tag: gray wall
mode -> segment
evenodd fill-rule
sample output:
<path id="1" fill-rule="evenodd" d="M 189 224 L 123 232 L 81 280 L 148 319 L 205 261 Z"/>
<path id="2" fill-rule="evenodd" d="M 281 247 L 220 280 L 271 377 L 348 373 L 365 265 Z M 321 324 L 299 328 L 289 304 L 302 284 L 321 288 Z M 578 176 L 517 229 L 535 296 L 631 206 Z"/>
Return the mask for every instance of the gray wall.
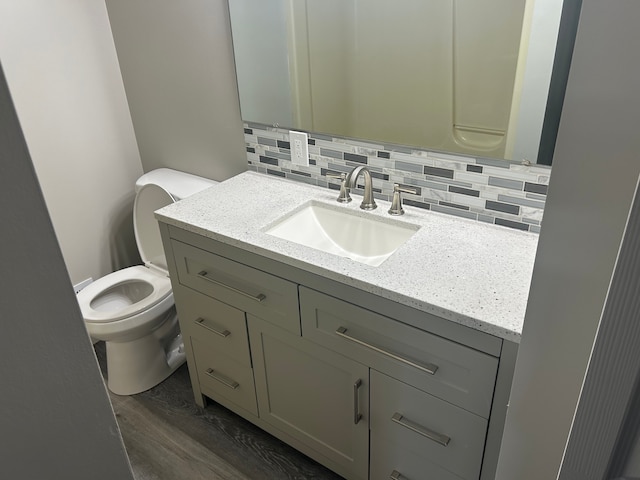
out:
<path id="1" fill-rule="evenodd" d="M 247 169 L 247 164 L 234 67 L 227 0 L 108 0 L 106 2 L 143 167 L 145 171 L 160 167 L 169 167 L 221 181 Z"/>
<path id="2" fill-rule="evenodd" d="M 4 76 L 0 71 L 0 203 L 3 207 L 0 213 L 0 263 L 3 272 L 0 276 L 0 317 L 2 325 L 2 347 L 0 355 L 0 378 L 3 386 L 0 401 L 0 452 L 2 477 L 16 479 L 125 480 L 133 478 L 122 440 L 107 394 L 70 282 L 18 120 L 12 105 Z"/>
<path id="3" fill-rule="evenodd" d="M 497 476 L 497 480 L 532 480 L 555 479 L 559 471 L 586 369 L 605 302 L 640 170 L 639 153 L 640 98 L 636 82 L 640 75 L 640 64 L 630 60 L 636 58 L 639 38 L 637 23 L 640 18 L 640 3 L 634 0 L 616 0 L 604 3 L 597 0 L 584 0 L 577 39 L 553 165 L 553 171 L 538 249 L 522 340 L 517 364 Z"/>
<path id="4" fill-rule="evenodd" d="M 81 2 L 66 0 L 0 0 L 0 54 L 11 93 L 72 283 L 77 283 L 89 277 L 97 278 L 120 268 L 139 262 L 131 221 L 135 179 L 142 174 L 142 167 L 105 7 L 103 0 L 85 0 Z"/>
<path id="5" fill-rule="evenodd" d="M 0 0 L 0 53 L 13 99 L 72 283 L 77 283 L 89 277 L 97 278 L 140 261 L 133 236 L 132 213 L 135 180 L 145 171 L 164 166 L 220 180 L 246 170 L 247 164 L 238 103 L 226 0 L 189 0 L 191 9 L 184 8 L 185 3 L 165 0 L 109 1 L 110 14 L 116 19 L 114 33 L 119 33 L 122 72 L 104 0 L 71 1 L 67 0 Z M 122 76 L 127 80 L 128 105 Z"/>
<path id="6" fill-rule="evenodd" d="M 614 274 L 608 292 L 605 306 L 598 328 L 596 340 L 590 356 L 587 374 L 583 383 L 577 410 L 573 420 L 569 440 L 566 448 L 559 480 L 598 480 L 622 477 L 627 456 L 640 423 L 639 396 L 635 392 L 640 375 L 640 307 L 640 255 L 640 196 L 636 194 L 617 260 Z"/>
<path id="7" fill-rule="evenodd" d="M 631 477 L 635 476 L 640 478 L 640 430 L 638 430 L 632 449 L 627 460 L 626 464 L 624 468 L 624 475 Z"/>

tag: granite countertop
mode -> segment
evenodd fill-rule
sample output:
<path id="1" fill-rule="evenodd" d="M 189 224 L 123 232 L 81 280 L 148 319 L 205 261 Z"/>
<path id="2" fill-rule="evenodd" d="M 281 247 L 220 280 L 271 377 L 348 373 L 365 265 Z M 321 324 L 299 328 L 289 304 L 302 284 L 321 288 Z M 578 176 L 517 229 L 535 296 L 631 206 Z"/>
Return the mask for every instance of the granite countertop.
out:
<path id="1" fill-rule="evenodd" d="M 387 213 L 390 203 L 376 200 L 379 208 L 366 213 L 359 209 L 361 196 L 354 194 L 352 203 L 340 204 L 336 202 L 337 192 L 323 188 L 252 172 L 245 172 L 183 200 L 158 210 L 156 216 L 158 220 L 181 228 L 360 289 L 472 328 L 518 343 L 520 340 L 538 239 L 537 235 L 406 206 L 403 217 L 390 217 Z M 374 267 L 275 237 L 264 232 L 273 222 L 311 200 L 348 209 L 358 214 L 376 216 L 383 220 L 396 219 L 422 227 L 381 265 Z"/>

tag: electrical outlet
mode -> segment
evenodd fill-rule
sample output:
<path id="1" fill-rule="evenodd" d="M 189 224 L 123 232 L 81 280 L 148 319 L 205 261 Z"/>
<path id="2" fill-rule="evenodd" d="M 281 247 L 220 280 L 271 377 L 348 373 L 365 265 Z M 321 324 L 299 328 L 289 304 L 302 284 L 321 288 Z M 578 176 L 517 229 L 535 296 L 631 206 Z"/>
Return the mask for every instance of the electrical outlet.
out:
<path id="1" fill-rule="evenodd" d="M 290 131 L 289 136 L 292 163 L 299 165 L 308 166 L 309 164 L 308 137 L 306 133 L 302 132 Z"/>

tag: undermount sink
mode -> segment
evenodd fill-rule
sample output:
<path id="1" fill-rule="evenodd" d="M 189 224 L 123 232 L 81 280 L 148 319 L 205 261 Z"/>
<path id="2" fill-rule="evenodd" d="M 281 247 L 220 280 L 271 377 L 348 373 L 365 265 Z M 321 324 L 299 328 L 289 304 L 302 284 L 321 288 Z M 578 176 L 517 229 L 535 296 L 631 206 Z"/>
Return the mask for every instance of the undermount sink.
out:
<path id="1" fill-rule="evenodd" d="M 365 212 L 355 212 L 339 206 L 331 206 L 318 202 L 311 201 L 293 212 L 277 220 L 272 226 L 268 227 L 265 233 L 293 242 L 326 252 L 349 258 L 359 262 L 373 266 L 379 266 L 401 246 L 418 231 L 419 226 L 390 219 L 382 219 Z"/>

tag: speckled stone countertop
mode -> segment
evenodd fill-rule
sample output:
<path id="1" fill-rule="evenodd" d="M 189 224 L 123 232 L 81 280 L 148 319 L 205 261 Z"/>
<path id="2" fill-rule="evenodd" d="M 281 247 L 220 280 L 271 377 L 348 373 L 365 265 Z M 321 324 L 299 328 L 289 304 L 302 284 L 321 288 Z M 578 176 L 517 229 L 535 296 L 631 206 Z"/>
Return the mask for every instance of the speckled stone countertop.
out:
<path id="1" fill-rule="evenodd" d="M 354 193 L 351 204 L 336 203 L 337 192 L 301 183 L 252 172 L 246 172 L 155 212 L 158 220 L 181 228 L 360 289 L 437 316 L 515 342 L 520 341 L 538 237 L 533 234 L 405 206 L 405 215 L 397 217 L 388 216 L 389 202 L 379 201 L 377 210 L 364 212 L 358 208 L 362 197 Z M 279 219 L 311 200 L 351 210 L 358 215 L 373 215 L 385 221 L 399 221 L 421 226 L 419 230 L 381 265 L 374 267 L 275 237 L 263 232 Z"/>

